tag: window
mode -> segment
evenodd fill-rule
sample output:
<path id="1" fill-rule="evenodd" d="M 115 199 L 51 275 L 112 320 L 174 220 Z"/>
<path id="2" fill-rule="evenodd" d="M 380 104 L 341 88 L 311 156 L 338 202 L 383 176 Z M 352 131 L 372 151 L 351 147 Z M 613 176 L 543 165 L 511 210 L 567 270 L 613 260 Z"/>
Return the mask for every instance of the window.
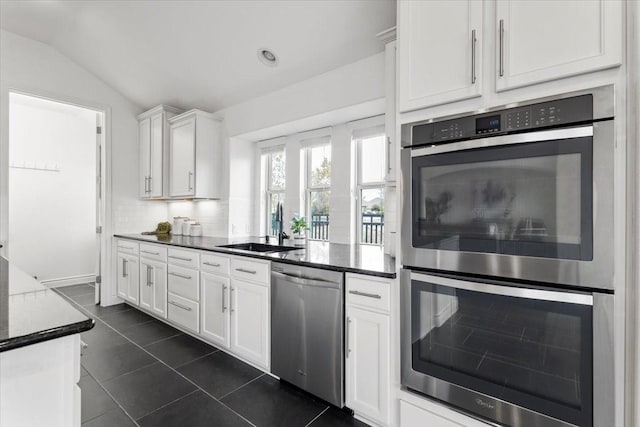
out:
<path id="1" fill-rule="evenodd" d="M 386 160 L 385 155 L 385 148 L 386 139 L 383 133 L 355 139 L 357 158 L 356 169 L 357 197 L 358 201 L 357 210 L 357 226 L 358 242 L 365 244 L 382 245 L 384 232 L 384 184 Z"/>
<path id="2" fill-rule="evenodd" d="M 277 236 L 277 226 L 275 222 L 276 211 L 278 203 L 284 203 L 285 193 L 285 168 L 286 162 L 284 150 L 280 150 L 264 153 L 262 157 L 262 162 L 264 174 L 264 183 L 266 206 L 266 212 L 265 225 L 266 233 L 273 236 Z"/>
<path id="3" fill-rule="evenodd" d="M 310 228 L 308 235 L 308 239 L 328 241 L 329 237 L 329 201 L 331 181 L 331 147 L 330 142 L 323 144 L 310 147 L 306 149 L 307 212 L 310 220 L 309 222 Z"/>

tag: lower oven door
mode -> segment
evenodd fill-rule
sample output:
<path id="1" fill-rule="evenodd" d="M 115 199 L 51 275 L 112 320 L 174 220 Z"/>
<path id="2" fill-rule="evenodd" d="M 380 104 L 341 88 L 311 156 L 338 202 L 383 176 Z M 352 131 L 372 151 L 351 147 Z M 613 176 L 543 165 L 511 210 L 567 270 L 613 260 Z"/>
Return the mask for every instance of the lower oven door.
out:
<path id="1" fill-rule="evenodd" d="M 481 283 L 402 270 L 403 311 L 402 384 L 409 388 L 439 399 L 484 418 L 511 426 L 580 426 L 584 427 L 613 425 L 613 384 L 612 295 L 557 291 Z"/>

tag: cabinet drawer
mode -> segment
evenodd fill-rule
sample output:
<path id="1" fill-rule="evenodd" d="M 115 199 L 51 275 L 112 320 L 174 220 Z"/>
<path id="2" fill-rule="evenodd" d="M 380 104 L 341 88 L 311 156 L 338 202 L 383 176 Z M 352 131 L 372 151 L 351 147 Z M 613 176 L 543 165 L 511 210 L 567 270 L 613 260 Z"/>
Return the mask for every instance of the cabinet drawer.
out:
<path id="1" fill-rule="evenodd" d="M 372 277 L 351 275 L 347 273 L 346 280 L 347 303 L 363 307 L 371 308 L 388 312 L 390 309 L 390 282 Z"/>
<path id="2" fill-rule="evenodd" d="M 256 261 L 245 258 L 231 258 L 231 276 L 242 279 L 265 284 L 269 284 L 269 279 L 270 271 L 269 262 L 264 262 Z"/>
<path id="3" fill-rule="evenodd" d="M 201 262 L 200 267 L 201 271 L 206 272 L 217 274 L 229 275 L 230 269 L 230 261 L 228 257 L 226 257 L 214 254 L 201 254 Z"/>
<path id="4" fill-rule="evenodd" d="M 118 252 L 122 253 L 126 253 L 134 255 L 138 255 L 139 249 L 139 245 L 138 243 L 127 240 L 118 240 L 117 243 L 117 248 Z"/>
<path id="5" fill-rule="evenodd" d="M 195 269 L 199 269 L 199 258 L 198 253 L 191 251 L 169 248 L 167 257 L 168 259 L 168 263 L 171 264 L 185 267 Z"/>
<path id="6" fill-rule="evenodd" d="M 194 270 L 179 267 L 169 264 L 167 269 L 168 273 L 168 291 L 190 299 L 194 301 L 199 301 L 199 291 L 198 280 L 199 272 Z"/>
<path id="7" fill-rule="evenodd" d="M 158 245 L 140 244 L 139 248 L 140 256 L 145 258 L 162 262 L 167 262 L 167 247 L 162 247 Z"/>
<path id="8" fill-rule="evenodd" d="M 167 319 L 199 334 L 199 304 L 195 302 L 169 292 L 168 297 L 168 314 Z"/>
<path id="9" fill-rule="evenodd" d="M 441 415 L 432 411 L 417 407 L 410 403 L 400 400 L 400 425 L 403 427 L 421 427 L 425 426 L 436 427 L 485 427 L 488 425 L 442 406 L 439 408 L 439 412 L 446 412 L 448 415 Z M 435 407 L 436 403 L 425 402 L 426 405 Z"/>

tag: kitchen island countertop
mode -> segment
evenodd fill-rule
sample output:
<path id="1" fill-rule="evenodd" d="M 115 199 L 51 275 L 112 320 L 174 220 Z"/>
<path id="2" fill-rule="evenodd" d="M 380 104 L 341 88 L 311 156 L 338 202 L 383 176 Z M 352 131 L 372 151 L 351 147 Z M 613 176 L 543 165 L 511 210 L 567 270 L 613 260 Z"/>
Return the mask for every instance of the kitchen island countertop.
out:
<path id="1" fill-rule="evenodd" d="M 263 238 L 252 237 L 244 238 L 222 238 L 205 236 L 197 237 L 174 235 L 117 234 L 113 237 L 135 240 L 148 243 L 157 243 L 186 248 L 204 250 L 269 260 L 279 262 L 332 270 L 392 278 L 396 278 L 395 259 L 384 252 L 381 246 L 350 244 L 343 244 L 315 241 L 307 241 L 305 246 L 298 249 L 285 252 L 261 253 L 221 247 L 223 245 L 248 242 L 265 243 Z"/>

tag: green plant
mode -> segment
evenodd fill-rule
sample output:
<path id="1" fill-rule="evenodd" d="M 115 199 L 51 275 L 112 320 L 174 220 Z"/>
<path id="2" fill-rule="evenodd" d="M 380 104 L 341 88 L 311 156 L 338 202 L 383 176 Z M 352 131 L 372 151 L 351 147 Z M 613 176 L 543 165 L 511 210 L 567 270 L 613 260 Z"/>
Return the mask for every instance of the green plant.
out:
<path id="1" fill-rule="evenodd" d="M 291 231 L 295 234 L 300 234 L 305 230 L 309 230 L 309 226 L 307 222 L 305 217 L 299 216 L 294 216 L 291 221 Z"/>

